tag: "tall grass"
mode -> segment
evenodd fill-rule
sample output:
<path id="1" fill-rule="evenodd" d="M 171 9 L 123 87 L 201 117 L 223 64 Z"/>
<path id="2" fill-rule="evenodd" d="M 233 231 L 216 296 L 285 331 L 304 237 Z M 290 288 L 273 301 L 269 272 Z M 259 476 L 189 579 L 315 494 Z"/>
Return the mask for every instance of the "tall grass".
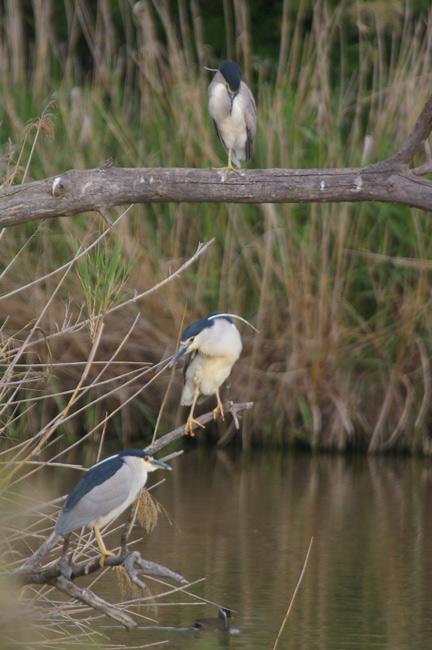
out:
<path id="1" fill-rule="evenodd" d="M 167 374 L 160 377 L 128 404 L 121 406 L 140 386 L 139 370 L 172 354 L 181 325 L 216 309 L 242 314 L 259 328 L 260 336 L 243 330 L 244 352 L 233 372 L 230 398 L 255 401 L 254 412 L 243 419 L 242 446 L 299 443 L 315 448 L 411 449 L 430 453 L 431 255 L 430 216 L 417 210 L 380 204 L 277 205 L 134 205 L 116 225 L 104 251 L 106 266 L 94 267 L 94 252 L 72 263 L 76 251 L 93 243 L 105 227 L 100 218 L 89 214 L 3 230 L 0 245 L 4 265 L 1 302 L 2 368 L 9 380 L 1 398 L 5 435 L 24 437 L 42 431 L 68 406 L 68 415 L 56 429 L 56 436 L 71 436 L 91 428 L 119 406 L 108 431 L 125 441 L 150 436 L 169 382 Z M 61 3 L 35 3 L 30 17 L 19 3 L 8 2 L 1 15 L 0 50 L 1 173 L 4 183 L 34 180 L 72 168 L 93 168 L 112 158 L 116 166 L 210 167 L 225 160 L 206 109 L 206 89 L 210 79 L 202 65 L 218 66 L 218 59 L 206 38 L 206 22 L 199 2 L 98 2 Z M 392 155 L 416 120 L 431 88 L 431 15 L 428 9 L 412 18 L 410 5 L 394 0 L 389 13 L 387 3 L 314 3 L 299 2 L 295 13 L 288 1 L 280 6 L 280 46 L 277 60 L 254 54 L 261 48 L 247 2 L 224 3 L 227 53 L 240 63 L 256 97 L 259 117 L 253 167 L 340 167 L 366 164 Z M 87 329 L 46 338 L 79 317 L 108 269 L 110 255 L 121 256 L 127 269 L 122 290 L 129 298 L 156 284 L 213 236 L 216 243 L 180 277 L 144 299 L 106 317 L 103 299 L 98 302 L 103 331 L 94 350 L 96 335 Z M 179 421 L 179 378 L 170 388 L 160 426 L 164 431 Z M 68 405 L 92 354 L 83 406 Z M 38 118 L 50 103 L 49 133 Z M 47 274 L 70 262 L 66 276 Z M 106 363 L 115 354 L 99 380 L 96 363 Z"/>
<path id="2" fill-rule="evenodd" d="M 180 376 L 158 375 L 154 365 L 173 353 L 182 324 L 216 309 L 238 313 L 259 327 L 259 336 L 243 328 L 244 352 L 233 371 L 230 399 L 255 401 L 254 411 L 242 420 L 242 446 L 303 444 L 312 448 L 406 449 L 431 454 L 431 240 L 430 215 L 392 205 L 216 205 L 156 204 L 109 211 L 115 226 L 109 234 L 99 215 L 87 214 L 4 229 L 0 233 L 0 400 L 2 509 L 9 509 L 26 485 L 39 495 L 38 474 L 76 448 L 81 464 L 88 466 L 97 459 L 87 440 L 102 447 L 108 434 L 121 445 L 142 445 L 151 438 L 160 407 L 159 433 L 168 430 L 183 417 L 178 406 Z M 210 167 L 226 160 L 206 110 L 207 66 L 217 67 L 220 53 L 210 46 L 204 8 L 196 1 L 98 2 L 97 11 L 89 0 L 23 3 L 8 0 L 0 10 L 0 183 L 10 185 L 54 175 L 68 169 L 96 167 L 111 157 L 116 166 Z M 299 2 L 295 13 L 287 0 L 280 8 L 280 44 L 277 57 L 266 56 L 247 1 L 223 2 L 227 55 L 237 59 L 257 99 L 259 119 L 253 167 L 318 167 L 362 165 L 390 156 L 415 122 L 431 88 L 431 16 L 429 10 L 413 18 L 408 4 L 370 2 L 337 4 Z M 33 640 L 36 627 L 40 645 L 93 644 L 91 619 L 81 623 L 81 637 L 67 625 L 76 618 L 48 591 L 27 592 L 18 611 L 36 620 L 27 626 Z M 51 530 L 57 504 L 48 515 L 32 503 L 32 516 L 21 525 L 12 517 L 3 528 L 8 570 Z M 154 292 L 153 286 L 179 269 L 203 241 L 216 240 L 195 262 Z M 28 637 L 4 607 L 9 637 L 27 644 Z"/>

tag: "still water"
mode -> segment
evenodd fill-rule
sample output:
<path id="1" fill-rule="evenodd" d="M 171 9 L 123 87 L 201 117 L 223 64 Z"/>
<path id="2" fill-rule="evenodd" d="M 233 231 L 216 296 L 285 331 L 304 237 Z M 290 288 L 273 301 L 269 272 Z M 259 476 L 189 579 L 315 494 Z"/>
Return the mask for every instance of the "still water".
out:
<path id="1" fill-rule="evenodd" d="M 311 537 L 314 541 L 306 570 L 277 650 L 361 650 L 366 649 L 407 650 L 432 648 L 432 520 L 430 512 L 430 496 L 432 488 L 432 464 L 431 460 L 301 455 L 256 452 L 249 457 L 197 448 L 172 461 L 174 472 L 165 475 L 166 481 L 152 492 L 173 519 L 171 523 L 163 515 L 157 527 L 139 546 L 143 556 L 181 573 L 189 582 L 205 576 L 205 580 L 192 588 L 193 592 L 236 611 L 233 626 L 241 631 L 226 638 L 203 637 L 184 630 L 151 629 L 126 632 L 121 629 L 106 630 L 111 642 L 136 646 L 147 642 L 168 641 L 163 647 L 180 650 L 228 647 L 234 650 L 260 650 L 272 648 L 300 575 Z M 179 596 L 180 606 L 160 605 L 146 613 L 154 618 L 160 627 L 184 628 L 193 624 L 195 618 L 218 615 L 213 606 L 193 605 L 190 599 Z M 161 473 L 151 475 L 149 483 L 155 482 Z"/>

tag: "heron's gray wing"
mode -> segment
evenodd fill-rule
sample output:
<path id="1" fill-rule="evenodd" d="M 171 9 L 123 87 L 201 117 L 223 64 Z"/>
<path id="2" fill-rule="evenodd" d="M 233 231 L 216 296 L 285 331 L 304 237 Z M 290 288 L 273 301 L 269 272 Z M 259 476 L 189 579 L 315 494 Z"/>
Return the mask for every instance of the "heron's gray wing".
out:
<path id="1" fill-rule="evenodd" d="M 112 454 L 97 463 L 86 471 L 86 472 L 72 489 L 67 498 L 63 507 L 64 510 L 69 510 L 78 503 L 80 499 L 98 485 L 107 481 L 123 466 L 123 459 L 116 454 Z"/>
<path id="2" fill-rule="evenodd" d="M 56 534 L 65 535 L 76 529 L 88 524 L 101 517 L 105 516 L 125 502 L 129 494 L 130 478 L 131 469 L 117 457 L 114 457 L 93 467 L 83 476 L 69 495 L 58 518 L 55 530 Z"/>
<path id="3" fill-rule="evenodd" d="M 245 101 L 245 118 L 247 134 L 245 157 L 246 162 L 249 162 L 252 156 L 254 146 L 254 142 L 256 134 L 257 116 L 257 110 L 254 98 L 248 86 L 243 82 L 241 82 L 240 89 L 240 93 Z"/>
<path id="4" fill-rule="evenodd" d="M 213 122 L 216 132 L 221 143 L 226 152 L 227 153 L 228 153 L 228 149 L 218 128 L 216 121 L 213 118 Z"/>

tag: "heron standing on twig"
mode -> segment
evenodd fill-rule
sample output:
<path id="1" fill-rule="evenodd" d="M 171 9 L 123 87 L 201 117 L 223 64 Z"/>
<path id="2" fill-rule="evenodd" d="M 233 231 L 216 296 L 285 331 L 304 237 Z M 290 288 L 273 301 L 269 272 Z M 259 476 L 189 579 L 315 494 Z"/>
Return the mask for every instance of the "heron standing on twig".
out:
<path id="1" fill-rule="evenodd" d="M 200 402 L 208 396 L 216 394 L 217 406 L 213 412 L 214 420 L 219 410 L 224 420 L 224 412 L 219 393 L 219 388 L 228 377 L 234 364 L 239 357 L 242 350 L 242 343 L 240 334 L 229 315 L 215 312 L 194 322 L 186 328 L 182 335 L 179 347 L 171 362 L 170 367 L 184 354 L 186 354 L 183 371 L 184 385 L 181 400 L 181 405 L 192 405 L 185 428 L 185 434 L 193 435 L 193 425 L 204 426 L 194 418 L 195 403 Z"/>

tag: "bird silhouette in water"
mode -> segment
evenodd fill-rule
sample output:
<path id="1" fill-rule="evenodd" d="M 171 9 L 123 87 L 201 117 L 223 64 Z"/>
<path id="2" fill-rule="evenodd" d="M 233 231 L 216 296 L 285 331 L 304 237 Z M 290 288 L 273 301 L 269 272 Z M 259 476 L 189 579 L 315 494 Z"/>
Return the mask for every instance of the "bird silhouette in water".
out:
<path id="1" fill-rule="evenodd" d="M 217 618 L 209 618 L 197 619 L 194 624 L 193 628 L 199 631 L 216 632 L 230 632 L 230 619 L 233 619 L 234 617 L 231 611 L 225 608 L 221 608 Z"/>

